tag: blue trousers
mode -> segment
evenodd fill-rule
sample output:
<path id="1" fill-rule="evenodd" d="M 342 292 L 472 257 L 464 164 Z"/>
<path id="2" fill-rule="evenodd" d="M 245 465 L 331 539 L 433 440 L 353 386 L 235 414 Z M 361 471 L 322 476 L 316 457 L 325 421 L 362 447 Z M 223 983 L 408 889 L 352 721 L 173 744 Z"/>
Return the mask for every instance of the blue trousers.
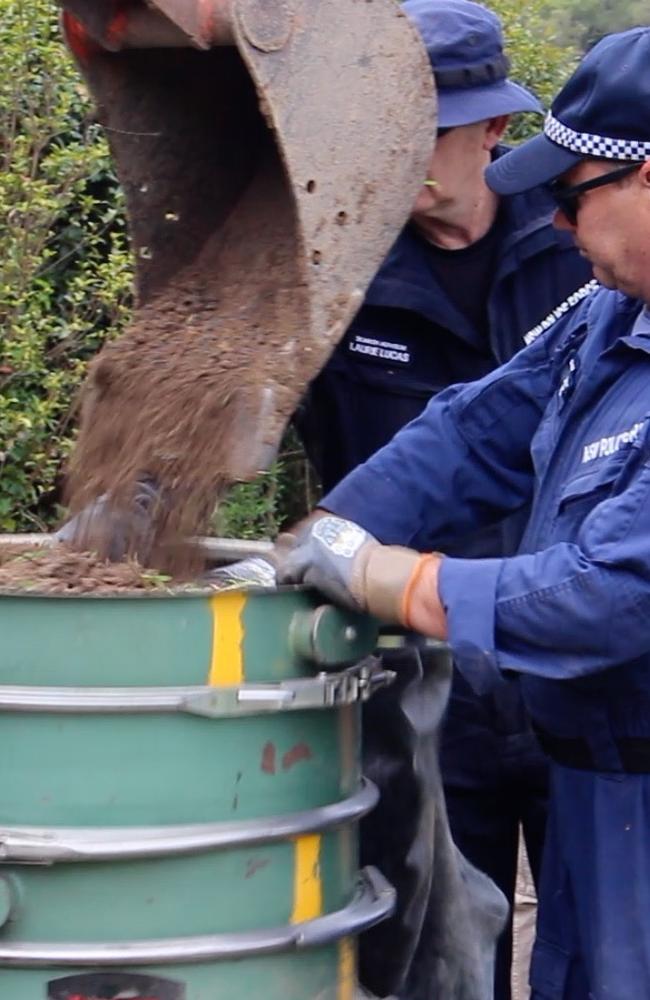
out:
<path id="1" fill-rule="evenodd" d="M 521 824 L 533 876 L 537 885 L 541 868 L 548 793 L 548 760 L 539 747 L 530 729 L 517 686 L 504 687 L 495 698 L 479 698 L 470 688 L 457 670 L 442 738 L 441 763 L 449 821 L 453 839 L 463 855 L 476 867 L 490 877 L 504 893 L 511 906 L 510 919 L 498 942 L 495 971 L 494 1000 L 511 1000 L 512 919 L 518 854 L 519 830 Z"/>
<path id="2" fill-rule="evenodd" d="M 540 886 L 537 934 L 531 969 L 532 1000 L 647 1000 L 650 996 L 650 775 L 609 774 L 576 770 L 552 764 L 550 805 Z"/>

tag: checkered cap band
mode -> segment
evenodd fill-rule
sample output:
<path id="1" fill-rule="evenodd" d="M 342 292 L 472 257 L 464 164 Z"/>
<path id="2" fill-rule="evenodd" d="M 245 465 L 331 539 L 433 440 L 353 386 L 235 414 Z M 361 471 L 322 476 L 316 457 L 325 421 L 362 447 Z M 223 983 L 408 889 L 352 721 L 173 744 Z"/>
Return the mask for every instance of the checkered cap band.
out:
<path id="1" fill-rule="evenodd" d="M 552 141 L 559 145 L 583 156 L 596 157 L 617 160 L 644 160 L 650 157 L 650 143 L 638 140 L 618 139 L 582 132 L 575 131 L 558 120 L 549 112 L 546 118 L 544 126 L 544 133 Z"/>

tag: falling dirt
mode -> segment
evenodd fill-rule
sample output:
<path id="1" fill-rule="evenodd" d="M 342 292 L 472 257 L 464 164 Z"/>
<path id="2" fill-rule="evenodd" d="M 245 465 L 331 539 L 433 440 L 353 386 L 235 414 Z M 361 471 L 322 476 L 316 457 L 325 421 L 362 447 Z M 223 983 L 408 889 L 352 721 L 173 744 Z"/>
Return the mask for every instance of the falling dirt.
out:
<path id="1" fill-rule="evenodd" d="M 203 533 L 219 498 L 233 481 L 249 478 L 267 465 L 305 384 L 309 361 L 294 347 L 296 334 L 308 321 L 308 304 L 291 202 L 281 164 L 270 154 L 225 226 L 205 243 L 195 259 L 137 312 L 131 326 L 120 338 L 107 344 L 93 364 L 83 393 L 81 430 L 69 473 L 69 504 L 73 514 L 101 495 L 107 495 L 110 509 L 126 513 L 127 551 L 175 574 L 187 574 L 188 551 L 177 540 Z M 129 511 L 133 509 L 135 484 L 143 477 L 156 484 L 160 499 L 152 509 L 146 545 L 136 531 L 129 535 Z M 80 546 L 108 556 L 112 541 L 95 525 L 92 532 L 79 539 Z"/>

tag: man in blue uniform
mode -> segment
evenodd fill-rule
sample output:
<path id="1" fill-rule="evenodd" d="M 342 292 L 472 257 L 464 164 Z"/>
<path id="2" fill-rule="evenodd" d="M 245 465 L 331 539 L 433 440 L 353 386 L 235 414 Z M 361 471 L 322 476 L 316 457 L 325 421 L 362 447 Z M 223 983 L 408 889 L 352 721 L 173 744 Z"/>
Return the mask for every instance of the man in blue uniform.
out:
<path id="1" fill-rule="evenodd" d="M 505 195 L 550 182 L 558 206 L 554 224 L 571 234 L 602 285 L 570 312 L 561 310 L 530 332 L 530 345 L 504 366 L 470 386 L 454 386 L 434 399 L 419 418 L 324 498 L 323 511 L 300 528 L 281 572 L 284 580 L 311 582 L 340 600 L 434 637 L 447 638 L 466 677 L 481 691 L 506 686 L 513 671 L 520 676 L 524 698 L 551 762 L 551 798 L 531 980 L 534 1000 L 629 1000 L 650 995 L 650 392 L 650 27 L 607 37 L 593 47 L 554 102 L 541 135 L 490 165 L 487 183 Z M 517 556 L 460 559 L 430 552 L 532 501 L 531 516 Z"/>
<path id="2" fill-rule="evenodd" d="M 528 332 L 563 303 L 578 298 L 592 276 L 589 264 L 579 255 L 569 237 L 552 227 L 553 202 L 545 187 L 501 198 L 485 184 L 484 169 L 507 152 L 499 143 L 511 113 L 542 110 L 535 97 L 507 78 L 508 66 L 499 19 L 486 8 L 469 0 L 408 0 L 402 7 L 421 32 L 435 73 L 439 102 L 439 132 L 427 179 L 407 224 L 369 289 L 362 308 L 322 374 L 313 383 L 298 422 L 306 446 L 327 492 L 421 412 L 430 398 L 453 383 L 477 379 L 512 357 L 523 345 Z M 519 828 L 522 824 L 533 873 L 539 874 L 547 797 L 547 765 L 532 733 L 515 684 L 480 699 L 456 672 L 441 748 L 441 765 L 452 836 L 465 856 L 495 881 L 513 904 Z M 410 834 L 401 801 L 391 808 L 391 787 L 381 779 L 386 763 L 391 710 L 398 711 L 391 691 L 366 706 L 366 769 L 383 786 L 382 809 L 367 820 L 363 829 L 364 859 L 386 869 L 390 852 L 392 879 L 399 884 L 398 855 L 407 855 Z M 526 519 L 524 514 L 453 539 L 455 555 L 500 555 L 514 552 Z M 391 989 L 398 989 L 400 960 L 396 926 L 385 925 L 363 939 L 361 953 L 364 972 L 379 981 L 379 966 L 390 955 L 396 975 L 387 977 Z M 510 1000 L 511 925 L 498 942 L 495 1000 Z M 396 849 L 393 816 L 400 814 L 405 844 Z M 389 844 L 382 848 L 381 824 L 389 829 Z"/>

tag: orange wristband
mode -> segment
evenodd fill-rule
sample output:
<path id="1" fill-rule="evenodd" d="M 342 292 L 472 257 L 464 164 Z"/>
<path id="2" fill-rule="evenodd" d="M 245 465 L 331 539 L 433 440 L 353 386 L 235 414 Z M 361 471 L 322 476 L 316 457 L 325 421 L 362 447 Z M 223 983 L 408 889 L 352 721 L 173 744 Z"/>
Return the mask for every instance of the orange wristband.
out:
<path id="1" fill-rule="evenodd" d="M 426 566 L 434 559 L 439 557 L 441 553 L 436 552 L 422 554 L 414 566 L 403 593 L 400 605 L 400 615 L 403 623 L 406 627 L 411 628 L 409 610 L 410 604 L 414 590 L 418 583 Z"/>

